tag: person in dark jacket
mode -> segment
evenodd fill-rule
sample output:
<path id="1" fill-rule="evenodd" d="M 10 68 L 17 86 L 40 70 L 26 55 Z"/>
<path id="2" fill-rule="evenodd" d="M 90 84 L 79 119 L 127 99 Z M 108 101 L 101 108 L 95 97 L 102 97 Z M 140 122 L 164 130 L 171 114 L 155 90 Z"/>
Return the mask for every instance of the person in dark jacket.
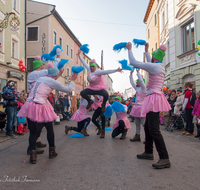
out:
<path id="1" fill-rule="evenodd" d="M 65 107 L 63 94 L 60 94 L 60 98 L 58 99 L 60 103 L 61 113 L 63 116 L 64 109 Z"/>
<path id="2" fill-rule="evenodd" d="M 19 98 L 19 94 L 17 92 L 15 88 L 15 82 L 10 80 L 11 81 L 8 81 L 6 88 L 5 86 L 1 93 L 4 100 L 4 103 L 5 111 L 7 115 L 7 120 L 6 135 L 12 137 L 12 138 L 16 138 L 16 137 L 13 133 L 13 129 L 15 121 L 16 121 L 16 115 L 18 103 L 17 105 L 17 99 Z"/>
<path id="3" fill-rule="evenodd" d="M 69 104 L 68 95 L 65 95 L 63 100 L 64 102 L 64 108 L 65 106 L 68 111 Z"/>

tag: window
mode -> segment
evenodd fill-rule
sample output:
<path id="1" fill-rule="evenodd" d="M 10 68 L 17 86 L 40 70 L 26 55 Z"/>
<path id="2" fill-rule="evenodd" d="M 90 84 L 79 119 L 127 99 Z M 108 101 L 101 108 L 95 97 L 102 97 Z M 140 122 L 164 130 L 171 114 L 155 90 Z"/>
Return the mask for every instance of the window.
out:
<path id="1" fill-rule="evenodd" d="M 67 78 L 69 75 L 69 68 L 67 68 Z"/>
<path id="2" fill-rule="evenodd" d="M 28 27 L 28 39 L 26 40 L 31 41 L 38 41 L 38 27 Z"/>
<path id="3" fill-rule="evenodd" d="M 20 0 L 12 0 L 12 8 L 19 13 L 20 11 Z"/>
<path id="4" fill-rule="evenodd" d="M 0 79 L 0 91 L 2 91 L 2 90 L 6 85 L 7 81 L 4 79 Z"/>
<path id="5" fill-rule="evenodd" d="M 62 38 L 60 36 L 59 40 L 59 44 L 61 47 L 62 49 Z"/>
<path id="6" fill-rule="evenodd" d="M 33 61 L 36 59 L 32 58 L 27 58 L 27 71 L 29 72 L 33 71 Z"/>
<path id="7" fill-rule="evenodd" d="M 154 17 L 155 21 L 155 27 L 157 24 L 157 18 L 156 13 Z"/>
<path id="8" fill-rule="evenodd" d="M 167 43 L 167 56 L 168 62 L 166 63 L 170 63 L 170 51 L 169 40 Z"/>
<path id="9" fill-rule="evenodd" d="M 12 39 L 12 41 L 11 46 L 12 44 L 11 50 L 11 54 L 12 52 L 11 57 L 17 59 L 20 57 L 18 57 L 19 53 L 19 51 L 18 42 L 16 40 Z"/>
<path id="10" fill-rule="evenodd" d="M 57 36 L 56 32 L 53 32 L 53 42 L 56 46 L 56 34 Z"/>
<path id="11" fill-rule="evenodd" d="M 193 20 L 191 21 L 185 25 L 183 27 L 182 25 L 183 35 L 183 53 L 185 53 L 191 50 L 195 49 L 194 31 L 194 22 Z"/>
<path id="12" fill-rule="evenodd" d="M 163 11 L 162 18 L 162 31 L 164 29 L 165 23 L 165 13 Z"/>
<path id="13" fill-rule="evenodd" d="M 66 51 L 67 57 L 69 54 L 69 48 L 67 44 L 66 46 Z"/>
<path id="14" fill-rule="evenodd" d="M 73 50 L 71 48 L 71 59 L 73 59 Z"/>
<path id="15" fill-rule="evenodd" d="M 148 28 L 148 40 L 150 37 L 150 30 Z"/>
<path id="16" fill-rule="evenodd" d="M 0 52 L 3 52 L 3 31 L 0 31 Z"/>

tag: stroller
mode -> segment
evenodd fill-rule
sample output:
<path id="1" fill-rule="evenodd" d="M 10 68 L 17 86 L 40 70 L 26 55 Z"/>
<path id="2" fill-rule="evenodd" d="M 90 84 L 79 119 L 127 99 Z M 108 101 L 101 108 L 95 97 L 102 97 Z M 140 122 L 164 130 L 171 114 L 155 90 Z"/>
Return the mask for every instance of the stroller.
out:
<path id="1" fill-rule="evenodd" d="M 173 132 L 175 130 L 179 129 L 183 129 L 185 126 L 184 117 L 185 113 L 184 112 L 180 112 L 179 115 L 172 114 L 172 115 L 171 119 L 170 124 L 167 128 L 167 131 Z"/>
<path id="2" fill-rule="evenodd" d="M 6 121 L 6 113 L 4 112 L 0 112 L 0 128 L 2 132 L 5 127 Z"/>

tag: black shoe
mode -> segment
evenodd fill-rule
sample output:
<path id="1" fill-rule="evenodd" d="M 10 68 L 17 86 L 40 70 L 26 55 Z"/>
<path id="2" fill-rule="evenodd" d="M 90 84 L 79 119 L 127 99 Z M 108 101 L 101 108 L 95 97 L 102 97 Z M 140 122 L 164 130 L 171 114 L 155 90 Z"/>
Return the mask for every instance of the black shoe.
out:
<path id="1" fill-rule="evenodd" d="M 146 141 L 143 141 L 143 144 L 146 144 Z"/>
<path id="2" fill-rule="evenodd" d="M 100 138 L 105 138 L 105 129 L 102 129 L 101 131 Z"/>
<path id="3" fill-rule="evenodd" d="M 126 139 L 127 132 L 122 133 L 122 136 L 120 138 L 120 140 L 122 140 Z"/>
<path id="4" fill-rule="evenodd" d="M 145 153 L 139 154 L 137 156 L 138 159 L 142 159 L 153 160 L 154 159 L 153 154 L 147 153 L 143 152 Z"/>
<path id="5" fill-rule="evenodd" d="M 71 127 L 66 125 L 65 128 L 65 133 L 68 134 L 68 133 L 71 129 Z"/>
<path id="6" fill-rule="evenodd" d="M 140 142 L 141 141 L 140 136 L 139 134 L 135 134 L 134 138 L 129 140 L 132 142 Z"/>
<path id="7" fill-rule="evenodd" d="M 36 147 L 36 153 L 39 154 L 43 154 L 44 152 L 44 150 L 38 149 Z M 27 151 L 27 155 L 31 155 L 30 154 L 31 151 L 29 146 L 28 145 Z"/>
<path id="8" fill-rule="evenodd" d="M 200 136 L 200 135 L 196 135 L 195 138 L 199 138 Z"/>
<path id="9" fill-rule="evenodd" d="M 152 165 L 152 167 L 154 167 L 156 169 L 170 168 L 171 166 L 169 159 L 160 159 L 157 163 Z"/>
<path id="10" fill-rule="evenodd" d="M 17 138 L 17 136 L 12 133 L 8 133 L 10 134 L 6 134 L 6 136 L 13 138 Z"/>
<path id="11" fill-rule="evenodd" d="M 46 144 L 41 143 L 41 140 L 40 142 L 36 142 L 36 147 L 38 148 L 42 148 L 46 147 Z"/>
<path id="12" fill-rule="evenodd" d="M 101 133 L 102 128 L 100 127 L 96 129 L 98 130 L 97 135 L 100 135 Z"/>

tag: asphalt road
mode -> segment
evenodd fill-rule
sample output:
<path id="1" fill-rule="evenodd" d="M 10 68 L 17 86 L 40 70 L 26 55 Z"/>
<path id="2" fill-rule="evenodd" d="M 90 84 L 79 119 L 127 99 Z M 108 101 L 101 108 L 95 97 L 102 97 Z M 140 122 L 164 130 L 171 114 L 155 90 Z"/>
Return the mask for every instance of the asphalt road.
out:
<path id="1" fill-rule="evenodd" d="M 135 130 L 135 124 L 131 123 L 133 128 L 129 131 L 126 140 L 112 139 L 110 131 L 106 132 L 106 139 L 101 139 L 96 134 L 95 128 L 92 123 L 88 128 L 89 137 L 81 138 L 77 139 L 69 137 L 73 132 L 68 135 L 64 134 L 64 128 L 65 124 L 76 126 L 76 123 L 72 121 L 63 121 L 61 124 L 54 127 L 55 133 L 56 149 L 58 156 L 52 160 L 48 159 L 48 147 L 45 148 L 44 154 L 38 155 L 37 164 L 34 165 L 29 163 L 29 156 L 25 155 L 28 143 L 28 133 L 16 139 L 11 139 L 0 143 L 0 190 L 16 190 L 66 190 L 109 190 L 113 189 L 120 190 L 155 190 L 159 189 L 176 190 L 191 190 L 200 189 L 200 141 L 192 137 L 181 136 L 180 131 L 172 133 L 162 130 L 163 135 L 169 152 L 171 164 L 171 168 L 167 169 L 157 170 L 152 168 L 152 164 L 158 161 L 158 153 L 154 150 L 154 161 L 138 160 L 135 155 L 144 151 L 144 146 L 142 142 L 133 143 L 128 140 L 133 137 Z M 46 130 L 43 128 L 42 137 L 42 142 L 47 144 L 46 135 Z M 144 133 L 142 129 L 142 140 L 144 140 Z M 115 117 L 114 115 L 111 122 L 114 122 Z"/>

